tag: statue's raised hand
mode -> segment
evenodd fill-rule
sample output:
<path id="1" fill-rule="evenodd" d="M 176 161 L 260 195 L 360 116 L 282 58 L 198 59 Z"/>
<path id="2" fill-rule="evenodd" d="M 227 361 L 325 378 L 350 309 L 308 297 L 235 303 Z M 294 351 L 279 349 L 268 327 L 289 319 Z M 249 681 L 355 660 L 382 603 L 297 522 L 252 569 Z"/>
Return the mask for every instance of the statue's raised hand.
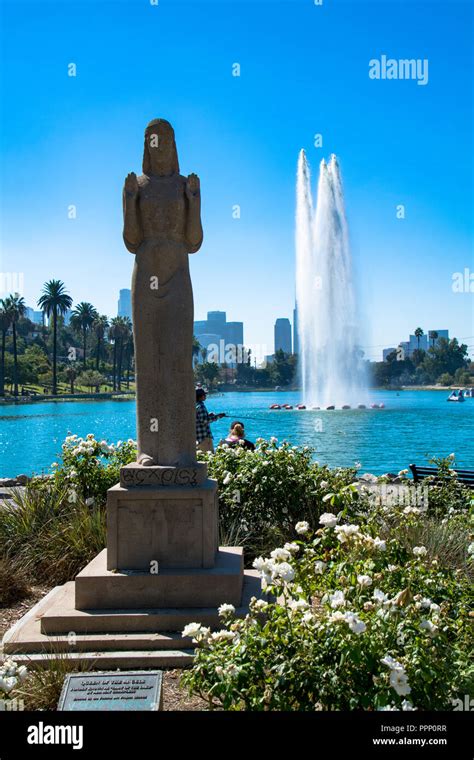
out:
<path id="1" fill-rule="evenodd" d="M 200 181 L 198 176 L 194 172 L 187 177 L 186 182 L 185 190 L 187 198 L 190 200 L 194 199 L 198 197 L 200 193 Z"/>
<path id="2" fill-rule="evenodd" d="M 127 175 L 125 182 L 125 192 L 130 195 L 137 195 L 139 190 L 137 178 L 136 173 L 132 172 Z"/>

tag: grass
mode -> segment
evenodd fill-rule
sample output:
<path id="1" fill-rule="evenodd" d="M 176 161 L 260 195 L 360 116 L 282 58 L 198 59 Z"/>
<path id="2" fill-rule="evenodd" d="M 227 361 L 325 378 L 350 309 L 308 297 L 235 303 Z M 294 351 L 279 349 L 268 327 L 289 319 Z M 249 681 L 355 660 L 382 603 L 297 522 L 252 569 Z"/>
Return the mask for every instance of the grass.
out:
<path id="1" fill-rule="evenodd" d="M 25 663 L 29 671 L 27 677 L 20 687 L 15 689 L 13 696 L 23 701 L 25 710 L 55 711 L 59 701 L 65 678 L 70 673 L 81 673 L 90 671 L 92 664 L 82 661 L 71 661 L 66 653 L 54 652 L 54 648 L 51 648 L 52 658 L 38 666 Z"/>
<path id="2" fill-rule="evenodd" d="M 79 498 L 73 503 L 69 502 L 67 490 L 58 491 L 54 489 L 38 488 L 30 485 L 25 490 L 13 489 L 10 503 L 0 509 L 0 546 L 3 555 L 14 559 L 15 565 L 31 582 L 65 583 L 73 578 L 106 544 L 106 524 L 105 509 L 101 507 L 89 507 Z"/>
<path id="3" fill-rule="evenodd" d="M 0 557 L 0 608 L 4 608 L 9 607 L 25 598 L 29 594 L 30 589 L 24 573 L 17 566 L 9 557 Z"/>

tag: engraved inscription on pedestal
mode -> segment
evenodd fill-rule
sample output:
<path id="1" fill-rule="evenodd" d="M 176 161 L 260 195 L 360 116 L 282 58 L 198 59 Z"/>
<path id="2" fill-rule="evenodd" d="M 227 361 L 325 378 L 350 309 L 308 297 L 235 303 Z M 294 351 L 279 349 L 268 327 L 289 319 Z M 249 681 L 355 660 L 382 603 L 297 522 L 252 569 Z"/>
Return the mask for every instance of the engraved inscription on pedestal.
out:
<path id="1" fill-rule="evenodd" d="M 197 463 L 191 466 L 185 467 L 157 466 L 143 466 L 137 463 L 132 463 L 121 468 L 120 475 L 120 485 L 125 488 L 141 487 L 146 486 L 164 487 L 171 486 L 185 486 L 196 487 L 203 483 L 207 478 L 207 464 L 203 463 Z"/>
<path id="2" fill-rule="evenodd" d="M 65 711 L 107 711 L 116 710 L 139 711 L 154 711 L 162 709 L 162 672 L 158 671 L 114 672 L 97 672 L 84 675 L 70 674 L 66 676 L 58 706 L 58 710 Z"/>

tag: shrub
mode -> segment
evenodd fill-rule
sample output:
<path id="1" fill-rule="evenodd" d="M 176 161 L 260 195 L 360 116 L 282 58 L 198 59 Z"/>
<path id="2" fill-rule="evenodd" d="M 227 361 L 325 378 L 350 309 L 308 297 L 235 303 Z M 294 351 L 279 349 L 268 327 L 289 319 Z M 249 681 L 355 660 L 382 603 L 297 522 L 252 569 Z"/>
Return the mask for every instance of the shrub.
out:
<path id="1" fill-rule="evenodd" d="M 194 667 L 183 675 L 183 684 L 191 691 L 228 710 L 265 710 L 364 709 L 373 710 L 452 709 L 452 701 L 472 689 L 470 589 L 469 580 L 463 568 L 446 568 L 422 545 L 412 546 L 403 539 L 412 531 L 420 530 L 426 517 L 421 509 L 374 507 L 362 512 L 354 490 L 333 494 L 326 500 L 343 503 L 339 512 L 320 515 L 320 529 L 313 531 L 305 520 L 294 526 L 299 538 L 272 552 L 270 557 L 256 559 L 254 565 L 260 572 L 267 599 L 252 599 L 249 614 L 242 620 L 236 619 L 232 605 L 222 605 L 219 611 L 225 627 L 215 633 L 193 622 L 182 632 L 198 642 Z M 467 561 L 471 563 L 474 546 L 468 545 L 469 534 L 466 528 L 464 545 Z"/>
<path id="2" fill-rule="evenodd" d="M 16 567 L 26 574 L 31 581 L 55 584 L 71 580 L 83 566 L 106 546 L 106 525 L 105 510 L 103 506 L 89 505 L 76 495 L 71 499 L 70 491 L 50 481 L 48 486 L 43 483 L 38 489 L 34 481 L 23 490 L 12 491 L 11 502 L 0 509 L 0 544 L 3 554 L 13 560 Z"/>
<path id="3" fill-rule="evenodd" d="M 239 540 L 245 546 L 247 559 L 273 546 L 280 541 L 289 540 L 295 535 L 293 526 L 297 520 L 306 520 L 313 526 L 317 525 L 319 515 L 324 508 L 324 498 L 327 493 L 348 485 L 354 481 L 356 468 L 331 470 L 312 461 L 312 450 L 307 446 L 300 448 L 284 443 L 278 447 L 276 438 L 266 441 L 258 438 L 255 452 L 239 447 L 219 446 L 214 454 L 199 453 L 200 461 L 208 461 L 209 475 L 218 481 L 221 536 L 245 536 Z"/>
<path id="4" fill-rule="evenodd" d="M 119 441 L 116 445 L 108 444 L 106 440 L 97 441 L 91 433 L 84 439 L 72 434 L 68 436 L 62 446 L 62 460 L 61 464 L 53 463 L 54 472 L 52 479 L 58 488 L 66 487 L 72 492 L 76 492 L 78 496 L 86 500 L 94 500 L 100 503 L 105 503 L 107 490 L 118 482 L 120 475 L 120 468 L 137 459 L 136 443 L 131 439 L 125 442 Z"/>
<path id="5" fill-rule="evenodd" d="M 6 557 L 0 557 L 0 608 L 4 607 L 8 607 L 25 598 L 29 594 L 30 589 L 24 575 L 12 561 L 12 560 Z"/>

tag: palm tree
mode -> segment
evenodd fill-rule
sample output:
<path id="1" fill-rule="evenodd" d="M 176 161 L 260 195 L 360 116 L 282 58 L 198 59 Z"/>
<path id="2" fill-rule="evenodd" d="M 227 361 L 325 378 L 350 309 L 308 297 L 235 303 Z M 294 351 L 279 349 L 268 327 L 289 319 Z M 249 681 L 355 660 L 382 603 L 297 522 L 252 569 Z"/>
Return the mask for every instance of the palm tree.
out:
<path id="1" fill-rule="evenodd" d="M 430 331 L 429 334 L 429 338 L 432 342 L 432 348 L 434 348 L 435 343 L 436 339 L 437 341 L 438 335 L 437 331 Z"/>
<path id="2" fill-rule="evenodd" d="M 131 335 L 132 327 L 132 323 L 128 317 L 117 317 L 115 321 L 115 326 L 116 342 L 118 343 L 117 354 L 117 360 L 116 364 L 117 368 L 117 377 L 116 390 L 121 391 L 122 370 L 124 346 L 128 341 Z"/>
<path id="3" fill-rule="evenodd" d="M 23 297 L 16 293 L 7 297 L 4 302 L 6 311 L 10 320 L 13 333 L 13 344 L 14 366 L 13 378 L 14 388 L 14 395 L 18 397 L 18 368 L 17 345 L 17 333 L 16 326 L 18 322 L 26 313 L 26 305 Z"/>
<path id="4" fill-rule="evenodd" d="M 98 318 L 98 313 L 94 306 L 87 302 L 81 302 L 76 307 L 72 313 L 70 322 L 74 329 L 78 331 L 82 331 L 83 345 L 83 368 L 85 372 L 86 366 L 87 334 L 94 322 Z"/>
<path id="5" fill-rule="evenodd" d="M 193 366 L 195 366 L 198 361 L 199 355 L 202 348 L 202 347 L 198 339 L 194 334 L 193 337 L 192 352 L 192 356 Z"/>
<path id="6" fill-rule="evenodd" d="M 417 345 L 419 351 L 420 349 L 420 339 L 424 334 L 424 332 L 421 327 L 417 327 L 415 331 L 414 330 L 414 334 L 417 339 L 418 347 Z"/>
<path id="7" fill-rule="evenodd" d="M 111 319 L 109 328 L 108 332 L 108 336 L 109 340 L 113 342 L 113 358 L 112 381 L 112 388 L 114 392 L 116 389 L 116 375 L 117 355 L 117 351 L 118 337 L 120 328 L 117 324 L 118 317 L 116 317 Z"/>
<path id="8" fill-rule="evenodd" d="M 66 376 L 70 383 L 70 390 L 71 394 L 74 394 L 74 382 L 78 374 L 78 371 L 72 364 L 67 367 L 66 372 Z"/>
<path id="9" fill-rule="evenodd" d="M 99 315 L 94 321 L 92 326 L 97 338 L 96 357 L 96 370 L 99 371 L 99 366 L 101 350 L 102 344 L 108 328 L 109 328 L 109 324 L 108 319 L 106 315 Z"/>
<path id="10" fill-rule="evenodd" d="M 67 292 L 62 281 L 53 279 L 45 283 L 43 287 L 42 294 L 38 301 L 38 305 L 48 317 L 52 317 L 53 331 L 53 368 L 52 391 L 53 395 L 57 395 L 57 321 L 58 315 L 64 315 L 72 305 L 72 299 Z"/>
<path id="11" fill-rule="evenodd" d="M 5 395 L 4 385 L 5 383 L 5 359 L 6 339 L 6 335 L 10 327 L 11 323 L 10 317 L 7 310 L 6 301 L 4 300 L 0 300 L 0 329 L 2 333 L 1 361 L 0 372 L 0 397 Z"/>

